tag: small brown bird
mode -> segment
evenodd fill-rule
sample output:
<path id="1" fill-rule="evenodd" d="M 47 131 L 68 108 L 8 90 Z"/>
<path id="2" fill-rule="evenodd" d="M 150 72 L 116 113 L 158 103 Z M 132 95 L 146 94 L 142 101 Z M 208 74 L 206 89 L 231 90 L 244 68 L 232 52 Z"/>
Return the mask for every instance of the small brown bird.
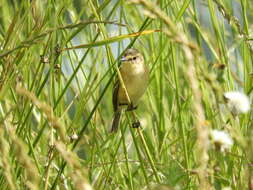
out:
<path id="1" fill-rule="evenodd" d="M 127 106 L 127 112 L 137 108 L 138 103 L 140 99 L 147 89 L 149 77 L 149 69 L 145 64 L 143 55 L 137 50 L 132 48 L 127 50 L 121 60 L 122 63 L 119 69 L 124 85 L 126 89 L 131 102 L 130 105 L 125 92 L 121 85 L 119 79 L 115 84 L 113 91 L 113 99 L 114 117 L 112 125 L 111 132 L 116 132 L 118 128 L 120 121 L 121 114 L 124 106 Z"/>

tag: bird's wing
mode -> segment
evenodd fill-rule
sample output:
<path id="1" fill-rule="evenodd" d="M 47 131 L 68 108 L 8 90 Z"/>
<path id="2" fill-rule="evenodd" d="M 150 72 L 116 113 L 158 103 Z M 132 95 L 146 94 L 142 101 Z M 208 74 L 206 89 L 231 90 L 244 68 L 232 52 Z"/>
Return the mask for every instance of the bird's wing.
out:
<path id="1" fill-rule="evenodd" d="M 112 99 L 114 111 L 117 111 L 118 107 L 118 97 L 119 87 L 120 83 L 118 79 L 114 85 L 113 92 L 113 94 Z"/>

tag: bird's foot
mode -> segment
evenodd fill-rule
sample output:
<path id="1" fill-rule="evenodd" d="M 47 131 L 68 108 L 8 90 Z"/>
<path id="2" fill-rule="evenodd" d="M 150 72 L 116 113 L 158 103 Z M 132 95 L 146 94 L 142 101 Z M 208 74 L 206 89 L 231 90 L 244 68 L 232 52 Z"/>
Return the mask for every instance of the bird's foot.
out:
<path id="1" fill-rule="evenodd" d="M 140 121 L 136 121 L 132 123 L 132 127 L 135 128 L 139 128 L 141 125 Z"/>

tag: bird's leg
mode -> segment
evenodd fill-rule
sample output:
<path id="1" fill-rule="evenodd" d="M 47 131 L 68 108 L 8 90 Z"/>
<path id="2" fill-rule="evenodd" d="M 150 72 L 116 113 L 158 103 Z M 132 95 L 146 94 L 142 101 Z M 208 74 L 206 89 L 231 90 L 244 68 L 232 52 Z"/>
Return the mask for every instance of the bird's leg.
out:
<path id="1" fill-rule="evenodd" d="M 132 127 L 135 128 L 139 128 L 141 126 L 140 122 L 137 118 L 135 114 L 134 116 L 135 120 L 132 124 Z M 137 109 L 137 104 L 135 107 L 132 102 L 131 104 L 129 104 L 126 111 L 132 111 L 136 109 Z"/>
<path id="2" fill-rule="evenodd" d="M 128 111 L 132 111 L 138 108 L 136 107 L 138 106 L 134 106 L 131 102 L 130 104 L 123 103 L 118 104 L 121 106 L 128 105 L 127 109 L 125 110 Z M 132 127 L 135 128 L 139 128 L 141 126 L 140 122 L 136 117 L 135 115 L 135 121 L 132 123 Z"/>
<path id="3" fill-rule="evenodd" d="M 138 106 L 136 105 L 135 107 L 131 102 L 130 106 L 129 104 L 126 111 L 132 111 L 136 109 L 137 109 Z"/>
<path id="4" fill-rule="evenodd" d="M 119 106 L 125 106 L 129 104 L 126 103 L 119 103 Z"/>

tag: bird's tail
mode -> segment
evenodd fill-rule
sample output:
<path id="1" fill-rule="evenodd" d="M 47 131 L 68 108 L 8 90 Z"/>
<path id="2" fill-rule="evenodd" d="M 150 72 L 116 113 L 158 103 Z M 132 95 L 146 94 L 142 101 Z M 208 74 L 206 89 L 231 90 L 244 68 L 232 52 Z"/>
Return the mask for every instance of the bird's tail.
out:
<path id="1" fill-rule="evenodd" d="M 120 121 L 122 110 L 117 110 L 114 115 L 113 124 L 112 122 L 111 132 L 117 132 Z"/>

